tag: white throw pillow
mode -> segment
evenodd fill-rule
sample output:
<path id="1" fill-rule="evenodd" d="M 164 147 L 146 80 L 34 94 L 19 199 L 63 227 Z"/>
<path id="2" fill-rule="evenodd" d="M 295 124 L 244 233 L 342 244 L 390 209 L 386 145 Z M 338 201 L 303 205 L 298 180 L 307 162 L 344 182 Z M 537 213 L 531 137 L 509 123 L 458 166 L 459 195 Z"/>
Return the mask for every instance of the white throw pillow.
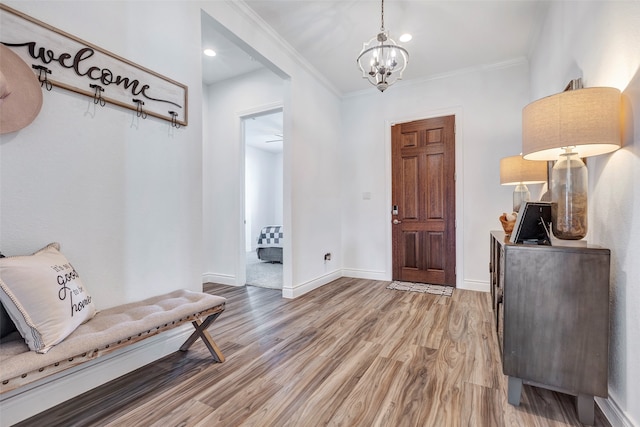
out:
<path id="1" fill-rule="evenodd" d="M 44 354 L 53 346 L 61 342 L 80 325 L 93 317 L 96 312 L 92 299 L 72 265 L 59 251 L 59 244 L 53 243 L 31 255 L 0 258 L 0 300 L 31 350 Z"/>

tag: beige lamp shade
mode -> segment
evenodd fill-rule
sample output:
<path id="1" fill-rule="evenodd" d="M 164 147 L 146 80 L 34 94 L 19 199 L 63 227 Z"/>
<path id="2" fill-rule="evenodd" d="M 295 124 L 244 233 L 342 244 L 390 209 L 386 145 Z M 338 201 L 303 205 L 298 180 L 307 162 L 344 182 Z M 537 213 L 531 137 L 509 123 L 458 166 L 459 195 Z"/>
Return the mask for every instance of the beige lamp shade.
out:
<path id="1" fill-rule="evenodd" d="M 547 181 L 547 163 L 543 161 L 535 161 L 525 160 L 522 156 L 518 155 L 500 159 L 500 183 L 503 185 L 510 185 L 542 183 Z"/>
<path id="2" fill-rule="evenodd" d="M 565 151 L 563 147 L 576 147 L 572 150 L 578 153 L 581 158 L 612 152 L 621 147 L 621 95 L 619 89 L 603 87 L 594 87 L 567 91 L 538 100 L 526 106 L 523 110 L 523 157 L 528 160 L 557 160 L 559 155 Z"/>

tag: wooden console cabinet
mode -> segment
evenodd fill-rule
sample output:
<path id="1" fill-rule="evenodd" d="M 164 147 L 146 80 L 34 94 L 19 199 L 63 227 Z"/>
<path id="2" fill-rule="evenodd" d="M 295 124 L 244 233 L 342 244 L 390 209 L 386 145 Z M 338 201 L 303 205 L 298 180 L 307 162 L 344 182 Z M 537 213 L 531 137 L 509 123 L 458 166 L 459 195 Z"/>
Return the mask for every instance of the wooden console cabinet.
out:
<path id="1" fill-rule="evenodd" d="M 608 397 L 609 287 L 610 250 L 576 242 L 566 242 L 567 246 L 547 246 L 510 243 L 503 232 L 495 231 L 490 233 L 490 281 L 496 329 L 502 357 L 503 373 L 508 376 L 508 402 L 519 406 L 522 383 L 558 391 L 577 396 L 578 419 L 585 424 L 594 424 L 594 396 Z"/>

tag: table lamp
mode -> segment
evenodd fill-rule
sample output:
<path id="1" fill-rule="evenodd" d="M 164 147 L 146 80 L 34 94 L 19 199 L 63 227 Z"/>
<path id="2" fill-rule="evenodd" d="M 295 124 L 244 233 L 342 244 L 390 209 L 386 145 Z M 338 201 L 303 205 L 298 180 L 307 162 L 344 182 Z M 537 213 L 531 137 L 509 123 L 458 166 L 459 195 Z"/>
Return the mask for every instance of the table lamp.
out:
<path id="1" fill-rule="evenodd" d="M 585 237 L 587 233 L 587 192 L 588 182 L 587 169 L 581 158 L 603 154 L 617 150 L 621 145 L 621 94 L 618 89 L 605 87 L 582 88 L 581 79 L 571 81 L 564 92 L 540 99 L 529 104 L 523 110 L 523 157 L 528 160 L 538 160 L 557 161 L 552 170 L 550 187 L 552 206 L 552 220 L 553 234 L 560 239 L 576 240 Z"/>
<path id="2" fill-rule="evenodd" d="M 500 181 L 501 185 L 516 185 L 513 194 L 513 211 L 518 212 L 523 201 L 530 201 L 530 191 L 525 184 L 542 183 L 547 182 L 547 163 L 542 161 L 534 161 L 526 160 L 520 155 L 503 158 L 500 161 Z"/>

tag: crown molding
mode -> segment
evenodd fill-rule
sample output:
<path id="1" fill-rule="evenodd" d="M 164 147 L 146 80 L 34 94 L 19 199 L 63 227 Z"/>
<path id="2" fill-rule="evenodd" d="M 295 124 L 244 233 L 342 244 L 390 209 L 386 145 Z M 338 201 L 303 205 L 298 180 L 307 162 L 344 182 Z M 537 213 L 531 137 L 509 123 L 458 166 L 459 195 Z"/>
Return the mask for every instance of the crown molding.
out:
<path id="1" fill-rule="evenodd" d="M 455 77 L 475 72 L 490 71 L 509 68 L 522 65 L 528 65 L 528 61 L 526 57 L 516 57 L 516 58 L 489 64 L 481 64 L 441 73 L 407 80 L 400 80 L 393 85 L 393 88 L 398 88 L 414 86 L 426 83 L 432 81 Z M 372 93 L 374 94 L 379 93 L 369 90 L 371 89 L 361 89 L 363 90 L 354 91 L 343 94 L 341 98 L 350 98 Z"/>
<path id="2" fill-rule="evenodd" d="M 300 66 L 336 96 L 340 98 L 343 94 L 313 66 L 292 46 L 284 39 L 258 14 L 246 4 L 244 0 L 225 0 L 229 5 L 244 17 L 266 34 L 270 40 L 282 47 L 286 53 L 296 64 Z"/>

